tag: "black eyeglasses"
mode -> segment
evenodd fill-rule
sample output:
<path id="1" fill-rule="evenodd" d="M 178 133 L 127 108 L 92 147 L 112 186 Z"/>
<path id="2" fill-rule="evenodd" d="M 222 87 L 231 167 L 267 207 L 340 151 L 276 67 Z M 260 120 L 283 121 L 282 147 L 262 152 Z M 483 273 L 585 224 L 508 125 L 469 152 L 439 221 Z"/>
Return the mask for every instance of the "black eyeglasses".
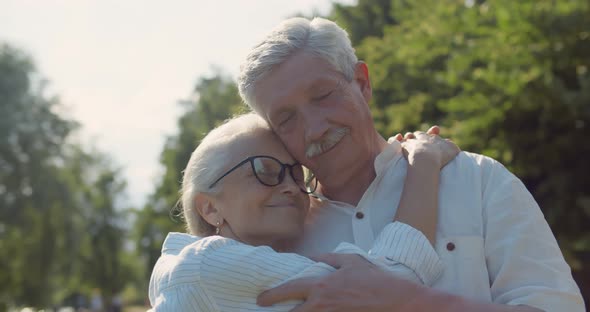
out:
<path id="1" fill-rule="evenodd" d="M 209 189 L 213 187 L 222 179 L 236 169 L 249 162 L 252 170 L 255 176 L 260 183 L 266 186 L 275 186 L 281 184 L 285 178 L 286 174 L 286 169 L 288 169 L 291 176 L 297 184 L 302 192 L 309 194 L 314 192 L 317 187 L 317 180 L 315 179 L 315 184 L 312 188 L 308 186 L 310 180 L 306 182 L 304 171 L 300 163 L 296 163 L 291 165 L 282 163 L 282 162 L 275 158 L 270 156 L 259 155 L 257 156 L 252 156 L 247 158 L 230 169 L 209 186 Z"/>

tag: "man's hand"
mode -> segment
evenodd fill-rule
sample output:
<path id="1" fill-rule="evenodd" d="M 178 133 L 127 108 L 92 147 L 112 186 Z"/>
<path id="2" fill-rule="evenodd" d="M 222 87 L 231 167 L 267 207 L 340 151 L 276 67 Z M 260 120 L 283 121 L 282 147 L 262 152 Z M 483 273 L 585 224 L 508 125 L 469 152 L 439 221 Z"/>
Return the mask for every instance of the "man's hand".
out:
<path id="1" fill-rule="evenodd" d="M 382 270 L 358 255 L 348 254 L 327 254 L 313 259 L 324 262 L 337 268 L 336 272 L 324 277 L 298 279 L 266 291 L 259 295 L 257 303 L 262 306 L 269 306 L 287 300 L 302 300 L 306 301 L 291 311 L 295 312 L 322 311 L 330 312 L 335 311 L 347 312 L 358 311 L 387 311 L 391 312 L 402 311 L 436 311 L 447 312 L 454 311 L 507 312 L 543 312 L 538 309 L 526 306 L 511 306 L 470 300 L 431 289 L 397 277 L 390 273 Z"/>
<path id="2" fill-rule="evenodd" d="M 390 273 L 382 270 L 359 255 L 349 254 L 327 254 L 322 256 L 313 258 L 314 260 L 324 262 L 338 269 L 337 271 L 327 276 L 314 278 L 305 278 L 289 282 L 270 290 L 263 292 L 258 298 L 258 304 L 262 306 L 269 306 L 284 301 L 294 299 L 306 301 L 293 310 L 297 312 L 312 311 L 401 311 L 406 303 L 411 302 L 420 292 L 425 287 L 403 279 L 397 278 Z"/>

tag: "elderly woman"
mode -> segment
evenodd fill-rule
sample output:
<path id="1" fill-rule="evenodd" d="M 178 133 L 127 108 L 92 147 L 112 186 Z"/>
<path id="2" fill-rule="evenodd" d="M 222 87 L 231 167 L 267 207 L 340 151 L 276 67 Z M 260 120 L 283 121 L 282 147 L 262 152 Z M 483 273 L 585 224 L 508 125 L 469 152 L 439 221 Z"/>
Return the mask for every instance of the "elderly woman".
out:
<path id="1" fill-rule="evenodd" d="M 324 263 L 315 261 L 297 254 L 287 252 L 296 250 L 297 242 L 304 229 L 304 222 L 310 206 L 310 189 L 306 186 L 303 169 L 289 154 L 264 120 L 254 114 L 246 114 L 233 119 L 210 132 L 193 153 L 184 173 L 182 192 L 183 211 L 189 234 L 170 233 L 164 243 L 161 256 L 154 268 L 149 287 L 149 298 L 154 311 L 289 311 L 302 302 L 291 301 L 269 307 L 261 307 L 256 304 L 256 298 L 261 292 L 294 278 L 329 274 L 337 269 Z M 435 137 L 430 140 L 413 140 L 406 148 L 407 158 L 420 163 L 416 171 L 409 170 L 404 191 L 395 220 L 385 227 L 376 239 L 372 249 L 367 252 L 351 244 L 341 243 L 333 252 L 358 254 L 385 272 L 398 275 L 430 286 L 442 272 L 442 263 L 431 245 L 433 234 L 426 236 L 421 233 L 434 233 L 435 229 L 425 228 L 421 221 L 426 218 L 436 218 L 437 207 L 419 206 L 421 196 L 436 196 L 437 189 L 422 189 L 417 182 L 421 179 L 436 178 L 441 168 L 457 154 L 458 148 L 453 144 Z M 408 253 L 421 253 L 420 261 L 407 262 Z"/>

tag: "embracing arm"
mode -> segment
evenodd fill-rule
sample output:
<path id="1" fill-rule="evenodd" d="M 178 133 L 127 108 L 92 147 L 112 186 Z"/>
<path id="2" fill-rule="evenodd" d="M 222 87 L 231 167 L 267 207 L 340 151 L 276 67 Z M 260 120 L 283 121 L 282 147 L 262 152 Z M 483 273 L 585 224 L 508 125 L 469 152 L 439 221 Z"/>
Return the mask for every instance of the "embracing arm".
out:
<path id="1" fill-rule="evenodd" d="M 301 302 L 298 297 L 289 298 L 293 300 L 276 304 L 271 307 L 261 307 L 257 305 L 256 298 L 263 291 L 295 279 L 317 278 L 328 275 L 336 270 L 333 266 L 294 254 L 276 252 L 269 247 L 253 247 L 230 239 L 218 237 L 208 237 L 200 240 L 184 248 L 180 254 L 163 256 L 158 261 L 150 281 L 150 300 L 154 311 L 215 311 L 229 309 L 260 311 L 288 311 Z M 418 231 L 402 223 L 394 222 L 386 227 L 378 237 L 369 255 L 358 247 L 348 243 L 341 243 L 333 252 L 347 255 L 342 256 L 359 261 L 376 271 L 383 272 L 379 267 L 406 279 L 429 284 L 436 280 L 442 269 L 442 264 L 425 237 Z M 417 252 L 425 255 L 417 261 L 409 260 L 404 264 L 389 259 L 404 259 L 406 255 Z M 398 248 L 391 247 L 400 241 L 404 241 Z M 390 253 L 393 248 L 397 253 Z"/>
<path id="2" fill-rule="evenodd" d="M 407 172 L 402 193 L 396 214 L 394 218 L 396 221 L 403 222 L 415 228 L 423 233 L 434 246 L 438 216 L 438 197 L 440 172 L 443 167 L 456 157 L 460 150 L 452 141 L 442 139 L 438 136 L 416 131 L 402 143 L 404 154 L 408 162 Z M 428 131 L 432 133 L 434 127 Z"/>
<path id="3" fill-rule="evenodd" d="M 243 244 L 231 239 L 216 236 L 204 238 L 184 248 L 180 254 L 162 256 L 154 269 L 150 283 L 150 299 L 154 312 L 191 311 L 225 311 L 229 310 L 268 311 L 289 311 L 300 302 L 292 301 L 283 303 L 270 307 L 261 307 L 256 304 L 256 298 L 260 292 L 293 278 L 302 278 L 310 276 L 322 276 L 334 271 L 334 268 L 324 263 L 316 262 L 296 254 L 277 253 L 269 247 L 255 247 Z"/>
<path id="4" fill-rule="evenodd" d="M 436 233 L 436 229 L 438 217 L 437 209 L 438 205 L 438 192 L 439 186 L 440 166 L 426 157 L 419 155 L 408 160 L 408 166 L 407 173 L 400 201 L 394 220 L 405 223 L 415 228 L 423 233 L 428 239 L 431 244 L 434 245 Z"/>
<path id="5" fill-rule="evenodd" d="M 248 297 L 255 297 L 262 292 L 285 282 L 299 278 L 324 276 L 335 271 L 335 267 L 292 253 L 280 253 L 267 246 L 255 247 L 243 244 L 231 239 L 219 238 L 203 254 L 200 270 L 201 280 L 204 285 L 212 286 L 219 293 L 223 293 L 228 296 L 240 297 L 242 294 Z M 415 229 L 405 224 L 398 222 L 394 222 L 385 227 L 376 240 L 371 250 L 367 253 L 355 245 L 343 242 L 334 249 L 332 253 L 357 255 L 385 269 L 391 273 L 405 277 L 416 282 L 422 282 L 429 285 L 435 281 L 442 271 L 442 263 L 434 250 L 423 235 Z M 406 260 L 406 255 L 412 253 L 420 253 L 423 257 L 403 263 L 396 259 Z"/>
<path id="6" fill-rule="evenodd" d="M 297 307 L 296 312 L 327 311 L 379 311 L 388 312 L 392 311 L 425 312 L 435 311 L 450 312 L 475 311 L 490 312 L 538 312 L 542 310 L 525 306 L 512 306 L 499 304 L 478 302 L 442 292 L 404 279 L 370 266 L 367 261 L 349 258 L 345 255 L 332 255 L 324 260 L 339 269 L 338 271 L 323 278 L 308 278 L 296 280 L 263 293 L 259 298 L 259 303 L 266 306 L 289 299 L 296 298 L 305 299 L 305 303 Z"/>

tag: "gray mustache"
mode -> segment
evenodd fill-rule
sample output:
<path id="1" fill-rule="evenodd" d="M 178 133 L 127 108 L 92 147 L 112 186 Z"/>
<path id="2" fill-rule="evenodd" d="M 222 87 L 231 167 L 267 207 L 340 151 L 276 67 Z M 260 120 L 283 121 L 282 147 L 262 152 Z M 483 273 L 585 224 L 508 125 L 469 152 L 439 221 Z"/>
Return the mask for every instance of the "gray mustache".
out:
<path id="1" fill-rule="evenodd" d="M 309 158 L 319 155 L 328 150 L 338 143 L 342 138 L 350 132 L 349 127 L 343 127 L 341 128 L 336 128 L 327 133 L 324 137 L 319 140 L 320 141 L 313 142 L 307 146 L 306 151 L 306 157 Z"/>

